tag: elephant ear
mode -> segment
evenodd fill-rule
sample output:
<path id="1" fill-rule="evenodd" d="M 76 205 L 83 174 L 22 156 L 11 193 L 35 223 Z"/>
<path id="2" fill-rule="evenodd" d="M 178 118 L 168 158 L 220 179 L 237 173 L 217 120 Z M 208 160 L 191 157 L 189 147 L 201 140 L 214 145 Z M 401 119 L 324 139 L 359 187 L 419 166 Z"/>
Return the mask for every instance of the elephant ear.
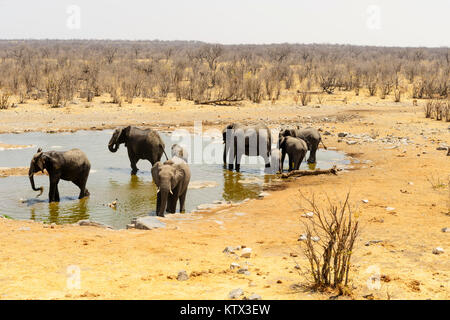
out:
<path id="1" fill-rule="evenodd" d="M 184 177 L 185 173 L 181 165 L 176 165 L 175 168 L 174 181 L 176 182 L 172 185 L 177 185 Z"/>
<path id="2" fill-rule="evenodd" d="M 42 157 L 43 164 L 43 168 L 47 169 L 47 171 L 52 170 L 59 170 L 60 168 L 60 166 L 52 155 L 50 155 L 47 153 L 43 153 L 41 159 Z M 43 172 L 43 169 L 42 170 Z"/>
<path id="3" fill-rule="evenodd" d="M 160 184 L 159 173 L 161 169 L 163 164 L 159 161 L 152 167 L 151 171 L 153 180 L 158 187 Z"/>
<path id="4" fill-rule="evenodd" d="M 39 171 L 43 172 L 45 164 L 43 157 L 42 149 L 40 148 L 39 147 L 38 152 L 33 158 L 32 163 L 34 167 L 34 172 L 38 172 Z"/>
<path id="5" fill-rule="evenodd" d="M 286 138 L 287 137 L 284 136 L 280 137 L 279 142 L 279 147 L 280 149 L 284 148 L 285 142 L 286 142 Z"/>
<path id="6" fill-rule="evenodd" d="M 127 146 L 128 139 L 130 134 L 131 128 L 131 126 L 126 126 L 128 127 L 123 128 L 120 137 L 121 135 L 121 141 L 124 141 L 125 142 L 125 146 Z"/>

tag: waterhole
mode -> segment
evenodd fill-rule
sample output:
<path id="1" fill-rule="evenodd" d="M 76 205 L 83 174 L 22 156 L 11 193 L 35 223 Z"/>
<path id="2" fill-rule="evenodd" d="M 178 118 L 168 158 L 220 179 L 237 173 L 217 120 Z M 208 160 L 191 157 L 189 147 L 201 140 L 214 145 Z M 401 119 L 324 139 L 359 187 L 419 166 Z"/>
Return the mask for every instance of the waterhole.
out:
<path id="1" fill-rule="evenodd" d="M 48 176 L 35 176 L 36 186 L 44 186 L 44 193 L 37 199 L 37 192 L 32 191 L 28 176 L 13 176 L 0 179 L 0 214 L 5 214 L 15 219 L 29 219 L 57 224 L 74 223 L 83 219 L 87 219 L 106 224 L 118 229 L 123 228 L 135 217 L 155 214 L 156 204 L 156 187 L 152 181 L 151 172 L 151 164 L 145 160 L 139 161 L 137 165 L 140 170 L 134 177 L 130 175 L 131 170 L 126 148 L 122 145 L 116 154 L 109 152 L 107 145 L 113 130 L 102 131 L 80 131 L 73 133 L 46 133 L 0 134 L 0 141 L 7 144 L 18 145 L 33 145 L 33 148 L 5 150 L 0 151 L 0 167 L 28 167 L 32 157 L 40 146 L 45 150 L 63 151 L 78 147 L 86 153 L 91 163 L 91 171 L 87 184 L 90 194 L 89 198 L 78 200 L 79 189 L 70 182 L 60 180 L 59 186 L 61 203 L 48 203 Z M 221 160 L 214 163 L 190 163 L 192 178 L 186 201 L 186 212 L 194 210 L 198 205 L 221 200 L 236 202 L 249 198 L 257 198 L 266 183 L 277 177 L 265 170 L 262 157 L 244 157 L 240 174 L 224 169 Z M 349 161 L 343 153 L 320 149 L 317 154 L 318 162 L 316 168 L 327 169 L 335 165 L 348 165 Z M 202 146 L 216 152 L 215 159 L 222 159 L 223 146 L 221 136 L 202 136 L 200 141 Z M 159 132 L 166 145 L 166 153 L 170 157 L 171 145 L 180 141 L 168 132 Z M 190 155 L 192 160 L 204 151 L 191 149 Z M 116 200 L 118 206 L 114 209 L 107 205 Z M 308 169 L 307 163 L 303 162 L 300 169 Z M 284 165 L 285 171 L 288 167 L 287 158 Z M 249 163 L 251 158 L 258 163 Z M 190 135 L 190 139 L 194 140 L 194 135 Z"/>

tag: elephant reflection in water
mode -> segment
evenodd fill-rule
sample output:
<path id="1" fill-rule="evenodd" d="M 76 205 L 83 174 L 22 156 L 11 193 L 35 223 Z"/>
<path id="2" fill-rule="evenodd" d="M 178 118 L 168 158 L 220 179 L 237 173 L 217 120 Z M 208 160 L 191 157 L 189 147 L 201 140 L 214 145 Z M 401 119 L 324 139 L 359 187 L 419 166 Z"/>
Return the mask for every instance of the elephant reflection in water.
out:
<path id="1" fill-rule="evenodd" d="M 53 202 L 48 204 L 48 213 L 49 213 L 47 221 L 50 223 L 62 224 L 65 223 L 75 223 L 81 220 L 89 219 L 88 206 L 87 207 L 88 198 L 84 198 L 80 200 L 70 204 L 57 202 Z M 32 217 L 36 215 L 33 208 L 32 210 Z"/>
<path id="2" fill-rule="evenodd" d="M 223 199 L 227 201 L 241 201 L 247 198 L 256 198 L 261 191 L 261 186 L 254 184 L 244 184 L 238 182 L 244 178 L 242 174 L 238 172 L 228 171 L 230 170 L 224 170 L 223 173 L 224 180 Z"/>

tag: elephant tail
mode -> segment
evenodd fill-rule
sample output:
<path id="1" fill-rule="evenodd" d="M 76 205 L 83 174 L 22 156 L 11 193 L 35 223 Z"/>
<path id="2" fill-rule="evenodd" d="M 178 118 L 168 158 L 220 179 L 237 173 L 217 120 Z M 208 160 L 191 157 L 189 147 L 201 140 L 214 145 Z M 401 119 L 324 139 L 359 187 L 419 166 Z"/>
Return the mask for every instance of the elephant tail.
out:
<path id="1" fill-rule="evenodd" d="M 321 137 L 320 141 L 322 144 L 325 150 L 327 150 L 327 148 L 324 143 Z"/>
<path id="2" fill-rule="evenodd" d="M 161 146 L 163 152 L 166 158 L 166 160 L 169 160 L 167 154 L 165 152 L 164 148 Z"/>

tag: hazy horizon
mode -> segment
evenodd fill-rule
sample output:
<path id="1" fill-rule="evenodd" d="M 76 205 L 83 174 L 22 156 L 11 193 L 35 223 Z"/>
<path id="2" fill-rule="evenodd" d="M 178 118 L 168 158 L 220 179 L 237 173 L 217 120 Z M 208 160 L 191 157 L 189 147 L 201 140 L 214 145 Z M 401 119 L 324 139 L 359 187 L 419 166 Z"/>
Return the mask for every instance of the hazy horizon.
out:
<path id="1" fill-rule="evenodd" d="M 194 41 L 232 45 L 246 44 L 250 45 L 287 43 L 294 44 L 315 44 L 396 47 L 450 47 L 450 38 L 447 34 L 450 29 L 450 19 L 446 16 L 450 10 L 450 1 L 442 0 L 433 0 L 428 2 L 399 0 L 392 2 L 385 0 L 344 0 L 340 1 L 326 0 L 311 2 L 288 0 L 271 1 L 267 0 L 230 0 L 226 2 L 198 0 L 188 2 L 180 0 L 158 1 L 130 0 L 126 2 L 115 0 L 99 0 L 92 2 L 85 0 L 38 1 L 26 0 L 0 0 L 0 40 L 52 40 L 173 41 Z"/>

